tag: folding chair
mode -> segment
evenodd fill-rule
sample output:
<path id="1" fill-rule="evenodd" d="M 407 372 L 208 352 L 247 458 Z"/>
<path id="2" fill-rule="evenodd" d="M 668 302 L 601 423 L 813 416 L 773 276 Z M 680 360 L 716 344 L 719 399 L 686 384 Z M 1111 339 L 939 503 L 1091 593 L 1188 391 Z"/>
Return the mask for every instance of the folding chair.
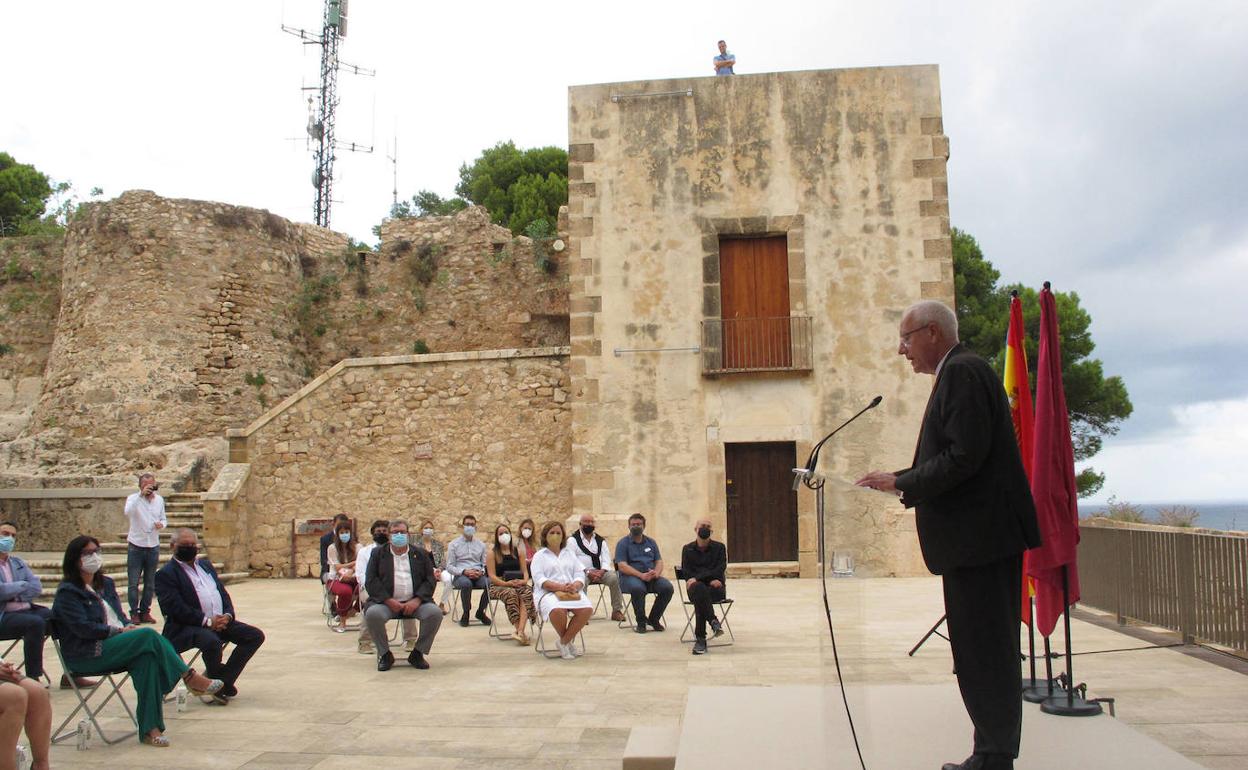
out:
<path id="1" fill-rule="evenodd" d="M 54 647 L 58 660 L 70 683 L 78 704 L 52 733 L 52 743 L 59 743 L 77 735 L 80 749 L 85 748 L 93 727 L 95 731 L 106 744 L 113 745 L 137 735 L 137 718 L 120 689 L 130 678 L 129 672 L 124 670 L 89 675 L 97 678 L 95 686 L 83 688 L 78 685 L 77 676 L 66 664 L 55 628 L 49 624 Z M 98 720 L 101 710 L 115 697 L 121 703 L 135 728 L 114 738 L 109 737 Z M 96 693 L 107 686 L 108 695 L 93 708 L 89 702 Z M 86 715 L 71 729 L 67 729 L 80 711 Z"/>
<path id="2" fill-rule="evenodd" d="M 617 622 L 617 628 L 635 629 L 636 625 L 631 607 L 631 596 L 628 596 L 623 602 L 624 612 L 624 619 Z"/>
<path id="3" fill-rule="evenodd" d="M 695 640 L 693 627 L 696 617 L 693 603 L 689 599 L 685 591 L 686 578 L 681 567 L 677 567 L 675 573 L 681 602 L 687 621 L 680 639 L 682 643 L 691 643 Z M 708 646 L 730 646 L 735 643 L 735 636 L 728 621 L 728 616 L 734 604 L 734 600 L 726 597 L 721 600 L 715 600 L 711 603 L 720 610 L 719 620 L 723 628 L 728 632 L 729 640 L 716 642 L 711 639 L 707 641 Z"/>
<path id="4" fill-rule="evenodd" d="M 9 641 L 10 643 L 0 655 L 0 662 L 8 662 L 13 664 L 15 668 L 22 669 L 25 663 L 24 654 L 21 659 L 14 661 L 9 659 L 10 653 L 16 648 L 23 643 L 23 639 L 20 638 L 11 640 L 6 639 L 1 641 Z M 47 687 L 51 687 L 51 681 L 49 677 L 45 666 L 40 677 Z M 45 630 L 44 643 L 46 643 L 49 633 Z"/>
<path id="5" fill-rule="evenodd" d="M 557 658 L 561 656 L 560 652 L 556 649 L 547 649 L 543 634 L 546 624 L 542 617 L 539 604 L 537 608 L 537 629 L 536 642 L 534 646 L 537 653 L 547 658 Z M 577 634 L 580 645 L 581 654 L 586 653 L 586 647 L 583 635 L 583 630 Z M 555 595 L 551 593 L 544 594 L 542 599 L 546 599 Z"/>
<path id="6" fill-rule="evenodd" d="M 469 590 L 470 592 L 479 591 L 484 591 L 488 592 L 488 588 L 479 588 L 474 586 L 468 589 L 452 588 L 452 595 L 450 599 L 452 603 L 450 615 L 452 622 L 458 622 L 463 614 L 461 597 L 459 596 L 461 590 Z M 470 608 L 474 603 L 470 601 Z M 493 616 L 491 612 L 491 620 Z"/>
<path id="7" fill-rule="evenodd" d="M 608 588 L 606 584 L 602 582 L 594 582 L 590 581 L 586 587 L 587 594 L 589 588 L 598 587 L 597 595 L 591 615 L 591 619 L 598 616 L 599 608 L 602 608 L 602 612 L 604 619 L 610 619 L 610 614 L 609 605 L 606 601 L 606 595 Z"/>
<path id="8" fill-rule="evenodd" d="M 325 618 L 327 628 L 332 629 L 337 626 L 337 619 L 335 597 L 330 591 L 327 583 L 322 582 L 323 596 L 322 612 Z M 356 597 L 353 601 L 353 607 L 356 611 L 356 617 L 362 617 L 362 610 L 360 606 L 357 593 Z M 348 623 L 346 627 L 346 631 L 358 631 L 362 620 L 354 624 Z"/>

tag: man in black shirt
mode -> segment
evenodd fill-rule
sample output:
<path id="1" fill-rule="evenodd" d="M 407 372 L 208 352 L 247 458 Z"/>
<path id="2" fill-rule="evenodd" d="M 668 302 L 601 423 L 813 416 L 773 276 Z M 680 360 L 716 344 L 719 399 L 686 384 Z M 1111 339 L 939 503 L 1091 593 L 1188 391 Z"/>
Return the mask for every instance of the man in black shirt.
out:
<path id="1" fill-rule="evenodd" d="M 711 540 L 711 522 L 706 518 L 698 520 L 695 526 L 696 540 L 683 546 L 681 562 L 682 575 L 686 582 L 686 591 L 695 611 L 695 641 L 692 654 L 701 655 L 708 651 L 706 639 L 706 624 L 710 625 L 715 638 L 723 634 L 721 622 L 715 616 L 713 603 L 725 599 L 725 589 L 724 585 L 727 562 L 726 548 L 723 543 Z"/>

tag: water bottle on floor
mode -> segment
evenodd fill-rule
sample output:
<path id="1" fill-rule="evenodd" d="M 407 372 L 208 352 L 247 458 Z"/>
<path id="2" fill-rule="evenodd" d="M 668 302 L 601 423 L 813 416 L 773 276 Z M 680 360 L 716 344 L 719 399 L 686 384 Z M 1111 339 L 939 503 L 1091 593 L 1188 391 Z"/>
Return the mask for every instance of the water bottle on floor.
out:
<path id="1" fill-rule="evenodd" d="M 188 690 L 184 683 L 180 681 L 175 689 L 176 703 L 177 712 L 185 712 L 187 708 Z"/>
<path id="2" fill-rule="evenodd" d="M 16 748 L 16 766 L 17 770 L 27 770 L 31 767 L 32 759 L 28 747 L 19 744 Z"/>
<path id="3" fill-rule="evenodd" d="M 91 730 L 90 722 L 86 719 L 82 719 L 77 725 L 76 738 L 76 749 L 80 751 L 84 751 L 88 749 Z"/>

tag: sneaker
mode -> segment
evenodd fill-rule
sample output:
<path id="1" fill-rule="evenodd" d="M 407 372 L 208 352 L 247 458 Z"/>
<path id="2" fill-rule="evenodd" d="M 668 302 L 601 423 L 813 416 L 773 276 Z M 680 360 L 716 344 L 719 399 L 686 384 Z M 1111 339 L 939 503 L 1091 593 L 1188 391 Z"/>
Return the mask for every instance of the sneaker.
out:
<path id="1" fill-rule="evenodd" d="M 415 640 L 410 639 L 404 641 L 403 646 L 404 651 L 409 652 L 409 653 L 414 651 Z"/>
<path id="2" fill-rule="evenodd" d="M 722 636 L 723 632 L 722 624 L 720 620 L 713 618 L 708 622 L 713 632 L 713 637 L 716 638 Z"/>
<path id="3" fill-rule="evenodd" d="M 371 654 L 375 652 L 375 648 L 373 642 L 369 639 L 360 639 L 357 644 L 357 650 L 359 654 Z"/>
<path id="4" fill-rule="evenodd" d="M 576 656 L 571 645 L 566 645 L 561 642 L 557 642 L 557 645 L 560 651 L 562 659 L 569 660 L 575 660 Z"/>
<path id="5" fill-rule="evenodd" d="M 693 655 L 702 655 L 708 653 L 708 646 L 705 638 L 697 638 L 695 640 L 692 652 Z"/>

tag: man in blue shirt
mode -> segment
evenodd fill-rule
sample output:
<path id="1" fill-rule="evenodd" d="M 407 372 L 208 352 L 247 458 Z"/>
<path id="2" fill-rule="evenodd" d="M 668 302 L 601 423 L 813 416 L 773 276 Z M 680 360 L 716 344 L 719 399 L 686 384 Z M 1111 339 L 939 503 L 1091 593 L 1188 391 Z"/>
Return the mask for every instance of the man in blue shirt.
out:
<path id="1" fill-rule="evenodd" d="M 713 62 L 716 74 L 720 76 L 734 74 L 735 56 L 727 51 L 725 40 L 718 40 L 718 47 L 720 54 L 714 57 Z"/>
<path id="2" fill-rule="evenodd" d="M 628 520 L 630 534 L 619 541 L 615 551 L 616 566 L 620 573 L 619 584 L 621 591 L 630 595 L 636 626 L 636 633 L 647 633 L 647 624 L 655 631 L 665 631 L 660 620 L 673 594 L 673 586 L 666 578 L 662 577 L 663 563 L 657 542 L 644 534 L 646 519 L 639 513 L 634 513 Z M 656 595 L 649 617 L 645 613 L 645 597 L 648 592 Z"/>

